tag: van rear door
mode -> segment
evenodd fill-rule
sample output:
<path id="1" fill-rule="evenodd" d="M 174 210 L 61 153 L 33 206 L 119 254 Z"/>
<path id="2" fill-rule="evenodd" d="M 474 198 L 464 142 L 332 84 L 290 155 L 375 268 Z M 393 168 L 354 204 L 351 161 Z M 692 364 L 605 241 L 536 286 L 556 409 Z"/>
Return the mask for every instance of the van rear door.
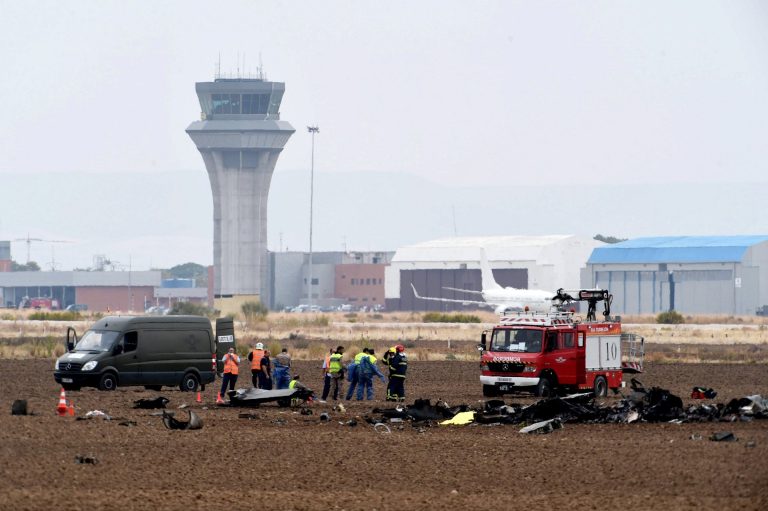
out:
<path id="1" fill-rule="evenodd" d="M 217 373 L 220 374 L 223 372 L 223 364 L 221 360 L 231 347 L 236 348 L 234 325 L 234 320 L 231 318 L 218 318 L 216 321 L 216 349 Z"/>

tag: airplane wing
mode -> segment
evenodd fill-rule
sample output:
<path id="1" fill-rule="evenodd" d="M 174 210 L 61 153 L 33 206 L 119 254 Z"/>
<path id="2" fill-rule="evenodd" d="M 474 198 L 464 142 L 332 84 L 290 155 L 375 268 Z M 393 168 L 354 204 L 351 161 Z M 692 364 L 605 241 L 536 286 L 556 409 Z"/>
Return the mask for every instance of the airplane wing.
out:
<path id="1" fill-rule="evenodd" d="M 448 287 L 443 287 L 443 289 L 472 294 L 482 295 L 482 291 L 470 290 L 456 288 Z"/>
<path id="2" fill-rule="evenodd" d="M 420 296 L 416 290 L 414 285 L 411 282 L 411 286 L 413 290 L 415 297 L 419 299 L 430 301 L 449 302 L 454 303 L 469 304 L 473 304 L 485 307 L 493 308 L 497 304 L 492 304 L 484 301 L 462 300 L 442 298 L 432 297 L 426 297 Z"/>

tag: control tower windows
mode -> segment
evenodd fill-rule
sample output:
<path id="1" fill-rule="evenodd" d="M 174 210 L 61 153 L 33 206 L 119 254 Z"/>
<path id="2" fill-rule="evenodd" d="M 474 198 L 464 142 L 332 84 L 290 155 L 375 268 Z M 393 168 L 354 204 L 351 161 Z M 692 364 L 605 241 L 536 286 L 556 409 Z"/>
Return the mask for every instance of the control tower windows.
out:
<path id="1" fill-rule="evenodd" d="M 242 114 L 266 114 L 269 106 L 270 94 L 242 94 Z"/>
<path id="2" fill-rule="evenodd" d="M 240 94 L 212 94 L 213 112 L 215 114 L 240 114 Z"/>

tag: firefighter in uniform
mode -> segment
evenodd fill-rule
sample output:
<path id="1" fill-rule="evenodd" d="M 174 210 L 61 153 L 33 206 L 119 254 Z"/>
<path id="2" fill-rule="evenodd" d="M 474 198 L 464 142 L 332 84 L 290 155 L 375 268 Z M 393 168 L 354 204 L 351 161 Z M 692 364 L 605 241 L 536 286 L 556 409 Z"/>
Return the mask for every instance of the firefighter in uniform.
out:
<path id="1" fill-rule="evenodd" d="M 389 382 L 387 390 L 387 401 L 404 401 L 405 395 L 404 386 L 407 369 L 407 358 L 402 344 L 398 344 L 395 348 L 395 354 L 388 357 L 389 377 Z"/>
<path id="2" fill-rule="evenodd" d="M 223 398 L 228 385 L 230 390 L 234 390 L 235 384 L 238 378 L 240 358 L 235 352 L 234 348 L 229 348 L 228 353 L 223 356 L 222 361 L 224 363 L 222 385 L 217 401 L 217 402 L 223 402 Z"/>
<path id="3" fill-rule="evenodd" d="M 254 388 L 259 388 L 259 376 L 262 372 L 261 367 L 261 362 L 264 355 L 264 350 L 263 343 L 259 342 L 255 346 L 253 350 L 248 354 L 248 360 L 250 361 L 252 377 L 252 383 Z"/>

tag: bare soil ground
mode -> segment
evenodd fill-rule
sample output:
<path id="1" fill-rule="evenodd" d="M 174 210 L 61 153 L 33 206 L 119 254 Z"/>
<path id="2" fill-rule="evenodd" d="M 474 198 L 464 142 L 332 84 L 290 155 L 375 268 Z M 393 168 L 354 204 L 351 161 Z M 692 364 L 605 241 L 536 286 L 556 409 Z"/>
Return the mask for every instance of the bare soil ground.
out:
<path id="1" fill-rule="evenodd" d="M 204 404 L 195 403 L 195 396 L 171 388 L 158 392 L 126 387 L 110 393 L 89 389 L 68 393 L 80 416 L 92 409 L 137 422 L 135 427 L 120 426 L 119 422 L 55 417 L 59 388 L 54 382 L 51 360 L 0 360 L 0 509 L 161 509 L 165 511 L 197 509 L 467 509 L 710 509 L 759 510 L 768 508 L 768 421 L 737 423 L 568 425 L 548 435 L 521 435 L 515 426 L 428 427 L 420 430 L 407 424 L 381 435 L 361 420 L 356 428 L 339 423 L 368 414 L 374 406 L 388 406 L 384 401 L 348 402 L 345 414 L 332 411 L 333 402 L 312 405 L 313 415 L 307 416 L 269 404 L 252 410 L 257 419 L 239 419 L 240 409 L 214 407 L 215 389 L 209 386 L 203 394 Z M 719 392 L 716 403 L 756 393 L 768 396 L 768 366 L 757 364 L 649 364 L 640 379 L 646 385 L 667 388 L 689 403 L 691 387 L 702 384 Z M 406 388 L 410 400 L 417 397 L 442 398 L 453 405 L 482 403 L 476 362 L 412 362 Z M 132 409 L 134 399 L 167 396 L 180 419 L 187 415 L 176 407 L 186 402 L 205 422 L 200 431 L 169 431 L 151 411 Z M 295 364 L 305 380 L 318 390 L 321 381 L 318 361 Z M 34 416 L 10 416 L 13 399 L 27 399 Z M 733 431 L 739 441 L 721 444 L 706 439 L 715 431 Z M 76 455 L 94 456 L 99 464 L 76 464 Z M 533 397 L 506 395 L 506 402 L 533 402 Z M 318 414 L 328 410 L 333 420 L 321 424 Z M 376 383 L 377 398 L 383 396 L 382 384 Z"/>

